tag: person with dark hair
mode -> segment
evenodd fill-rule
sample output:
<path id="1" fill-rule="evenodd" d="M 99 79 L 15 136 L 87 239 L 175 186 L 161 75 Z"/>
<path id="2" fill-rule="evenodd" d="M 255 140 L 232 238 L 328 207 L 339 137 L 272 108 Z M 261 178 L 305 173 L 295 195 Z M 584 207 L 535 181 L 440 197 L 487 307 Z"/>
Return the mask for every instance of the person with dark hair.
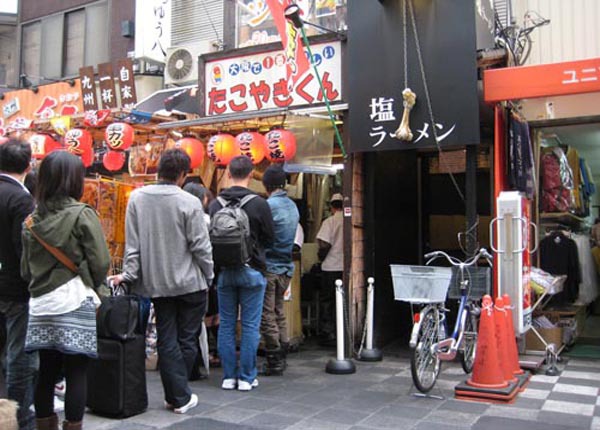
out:
<path id="1" fill-rule="evenodd" d="M 212 251 L 201 202 L 181 188 L 190 169 L 190 157 L 180 149 L 171 149 L 162 153 L 158 169 L 158 184 L 145 186 L 132 192 L 126 211 L 126 241 L 123 273 L 112 278 L 114 283 L 119 284 L 124 281 L 134 285 L 133 291 L 142 296 L 151 298 L 155 310 L 160 374 L 165 396 L 165 407 L 181 415 L 198 405 L 198 396 L 190 391 L 189 381 L 199 352 L 197 334 L 205 313 L 208 289 L 214 277 Z"/>
<path id="2" fill-rule="evenodd" d="M 183 190 L 191 194 L 199 199 L 202 204 L 204 211 L 207 212 L 208 208 L 209 201 L 211 194 L 207 188 L 200 184 L 193 182 L 189 182 L 183 186 Z M 205 219 L 209 224 L 210 220 L 209 215 L 205 212 Z"/>
<path id="3" fill-rule="evenodd" d="M 240 204 L 246 196 L 247 203 L 241 207 L 248 217 L 251 240 L 251 254 L 248 263 L 237 267 L 222 267 L 218 277 L 217 287 L 220 321 L 218 339 L 218 349 L 223 369 L 222 389 L 231 390 L 236 388 L 241 391 L 249 391 L 258 386 L 256 360 L 256 355 L 260 338 L 260 325 L 266 281 L 264 274 L 266 268 L 265 251 L 273 242 L 273 222 L 270 208 L 266 201 L 248 189 L 254 166 L 247 156 L 237 156 L 231 160 L 227 170 L 231 186 L 223 190 L 209 206 L 209 213 L 211 218 L 226 205 Z M 239 308 L 241 308 L 241 322 L 242 330 L 239 363 L 237 366 L 236 349 L 236 326 Z M 250 195 L 256 196 L 248 199 Z"/>
<path id="4" fill-rule="evenodd" d="M 35 429 L 34 415 L 29 409 L 33 402 L 34 382 L 37 365 L 37 354 L 25 354 L 24 348 L 29 314 L 28 304 L 29 296 L 26 280 L 20 276 L 20 262 L 22 250 L 21 238 L 22 222 L 34 209 L 34 199 L 23 183 L 26 175 L 30 170 L 30 162 L 32 153 L 30 144 L 14 139 L 0 145 L 0 226 L 0 299 L 0 312 L 6 333 L 6 381 L 8 398 L 19 403 L 18 420 L 21 429 Z"/>
<path id="5" fill-rule="evenodd" d="M 342 279 L 343 273 L 343 219 L 342 214 L 343 202 L 343 198 L 341 194 L 335 192 L 330 199 L 331 216 L 324 220 L 317 234 L 318 250 L 318 257 L 321 262 L 322 276 L 322 285 L 321 289 L 320 300 L 323 311 L 320 313 L 322 321 L 321 325 L 325 342 L 330 342 L 334 340 L 335 326 L 334 328 L 335 308 L 335 280 Z"/>
<path id="6" fill-rule="evenodd" d="M 262 181 L 269 196 L 267 202 L 270 207 L 273 219 L 274 235 L 273 244 L 266 249 L 266 271 L 267 285 L 264 300 L 261 327 L 261 333 L 265 342 L 266 356 L 266 362 L 262 372 L 266 376 L 281 376 L 286 367 L 286 356 L 289 345 L 289 339 L 284 311 L 284 293 L 290 284 L 294 271 L 294 264 L 292 260 L 292 251 L 299 220 L 299 213 L 295 203 L 288 197 L 285 189 L 286 181 L 286 174 L 280 164 L 275 164 L 268 167 L 263 175 Z"/>
<path id="7" fill-rule="evenodd" d="M 65 151 L 55 151 L 46 156 L 40 165 L 37 189 L 37 208 L 26 222 L 23 231 L 23 256 L 21 262 L 21 273 L 24 279 L 28 280 L 31 297 L 29 304 L 30 317 L 26 341 L 26 351 L 39 351 L 40 366 L 34 400 L 37 425 L 38 430 L 58 430 L 58 418 L 54 411 L 54 393 L 57 376 L 64 370 L 66 381 L 64 430 L 80 430 L 85 409 L 87 388 L 87 369 L 90 359 L 97 356 L 96 309 L 100 302 L 98 295 L 105 293 L 104 284 L 110 263 L 110 257 L 98 215 L 93 208 L 78 201 L 83 195 L 85 168 L 80 158 Z M 57 258 L 56 253 L 48 249 L 45 245 L 59 249 L 75 266 L 77 273 Z"/>

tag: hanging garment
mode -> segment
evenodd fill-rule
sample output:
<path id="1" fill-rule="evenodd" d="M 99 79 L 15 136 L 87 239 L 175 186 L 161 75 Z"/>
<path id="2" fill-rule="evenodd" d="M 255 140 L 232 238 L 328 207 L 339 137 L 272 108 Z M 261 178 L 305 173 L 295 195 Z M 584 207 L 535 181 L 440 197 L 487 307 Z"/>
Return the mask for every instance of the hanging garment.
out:
<path id="1" fill-rule="evenodd" d="M 554 275 L 567 275 L 563 291 L 557 294 L 552 300 L 552 305 L 563 305 L 573 303 L 578 297 L 581 278 L 578 249 L 575 241 L 567 237 L 562 232 L 554 231 L 540 242 L 540 268 Z"/>
<path id="2" fill-rule="evenodd" d="M 573 187 L 573 175 L 563 151 L 561 148 L 556 147 L 549 150 L 545 150 L 541 158 L 541 173 L 540 171 L 542 185 L 541 208 L 542 212 L 567 212 L 574 206 L 572 193 Z"/>
<path id="3" fill-rule="evenodd" d="M 513 115 L 510 116 L 509 139 L 509 180 L 510 186 L 514 189 L 522 192 L 530 199 L 532 199 L 535 191 L 533 166 L 534 164 L 528 124 L 521 121 Z"/>
<path id="4" fill-rule="evenodd" d="M 581 275 L 581 281 L 579 285 L 579 295 L 576 303 L 586 305 L 594 301 L 598 295 L 598 277 L 591 249 L 589 236 L 581 234 L 572 234 L 571 238 L 575 241 L 578 251 Z"/>

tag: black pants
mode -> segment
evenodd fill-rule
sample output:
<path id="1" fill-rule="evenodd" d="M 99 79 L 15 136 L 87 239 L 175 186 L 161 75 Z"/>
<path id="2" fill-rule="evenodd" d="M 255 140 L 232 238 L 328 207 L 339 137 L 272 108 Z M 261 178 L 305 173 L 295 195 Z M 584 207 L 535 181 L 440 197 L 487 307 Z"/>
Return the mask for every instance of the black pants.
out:
<path id="1" fill-rule="evenodd" d="M 323 271 L 321 280 L 320 301 L 321 310 L 320 315 L 320 328 L 324 335 L 332 337 L 335 336 L 336 330 L 336 325 L 335 289 L 336 291 L 335 281 L 339 279 L 343 279 L 343 272 L 339 271 Z"/>
<path id="2" fill-rule="evenodd" d="M 199 353 L 197 336 L 206 310 L 206 290 L 194 293 L 172 297 L 155 298 L 151 299 L 155 307 L 157 335 L 157 345 L 159 360 L 159 369 L 165 395 L 165 400 L 176 408 L 183 406 L 189 402 L 191 394 L 188 382 L 197 359 Z"/>
<path id="3" fill-rule="evenodd" d="M 87 371 L 89 360 L 88 356 L 73 354 L 64 354 L 55 350 L 39 350 L 39 375 L 34 397 L 34 402 L 37 418 L 45 418 L 51 416 L 54 412 L 54 390 L 57 377 L 64 368 L 66 382 L 65 405 L 65 417 L 67 421 L 76 422 L 82 421 L 85 409 L 87 388 Z"/>

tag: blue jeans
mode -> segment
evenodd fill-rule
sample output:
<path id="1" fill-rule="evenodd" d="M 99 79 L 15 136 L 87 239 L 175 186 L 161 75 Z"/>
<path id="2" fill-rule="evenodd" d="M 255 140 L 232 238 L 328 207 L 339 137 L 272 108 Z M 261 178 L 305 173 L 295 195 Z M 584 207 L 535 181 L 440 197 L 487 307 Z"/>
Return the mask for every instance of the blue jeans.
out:
<path id="1" fill-rule="evenodd" d="M 219 274 L 217 286 L 220 320 L 218 336 L 218 349 L 222 365 L 224 379 L 236 378 L 247 382 L 252 383 L 257 376 L 256 355 L 260 339 L 260 326 L 266 282 L 265 277 L 259 272 L 249 267 L 223 269 Z M 240 352 L 240 363 L 238 368 L 236 357 L 236 326 L 238 314 L 238 306 L 241 307 L 241 324 L 242 328 Z"/>
<path id="2" fill-rule="evenodd" d="M 34 413 L 29 409 L 33 402 L 35 380 L 38 367 L 38 353 L 25 353 L 24 348 L 28 324 L 29 310 L 27 302 L 18 302 L 0 301 L 0 311 L 5 317 L 7 333 L 6 346 L 6 381 L 8 398 L 18 402 L 19 408 L 17 415 L 20 429 L 35 429 Z"/>

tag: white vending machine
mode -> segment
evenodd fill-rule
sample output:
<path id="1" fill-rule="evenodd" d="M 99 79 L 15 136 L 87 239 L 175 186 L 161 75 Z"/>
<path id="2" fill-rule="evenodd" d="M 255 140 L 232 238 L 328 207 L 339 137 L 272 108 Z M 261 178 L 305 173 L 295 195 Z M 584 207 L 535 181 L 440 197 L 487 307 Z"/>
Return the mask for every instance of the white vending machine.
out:
<path id="1" fill-rule="evenodd" d="M 501 192 L 496 201 L 497 214 L 490 224 L 490 236 L 493 251 L 498 255 L 496 259 L 498 282 L 498 296 L 509 294 L 513 307 L 513 315 L 515 332 L 517 336 L 524 334 L 531 326 L 532 318 L 532 302 L 530 282 L 531 254 L 537 250 L 537 230 L 535 224 L 530 221 L 530 202 L 520 192 L 514 191 Z M 530 238 L 530 226 L 533 227 L 534 235 Z M 531 242 L 536 245 L 530 247 Z"/>

